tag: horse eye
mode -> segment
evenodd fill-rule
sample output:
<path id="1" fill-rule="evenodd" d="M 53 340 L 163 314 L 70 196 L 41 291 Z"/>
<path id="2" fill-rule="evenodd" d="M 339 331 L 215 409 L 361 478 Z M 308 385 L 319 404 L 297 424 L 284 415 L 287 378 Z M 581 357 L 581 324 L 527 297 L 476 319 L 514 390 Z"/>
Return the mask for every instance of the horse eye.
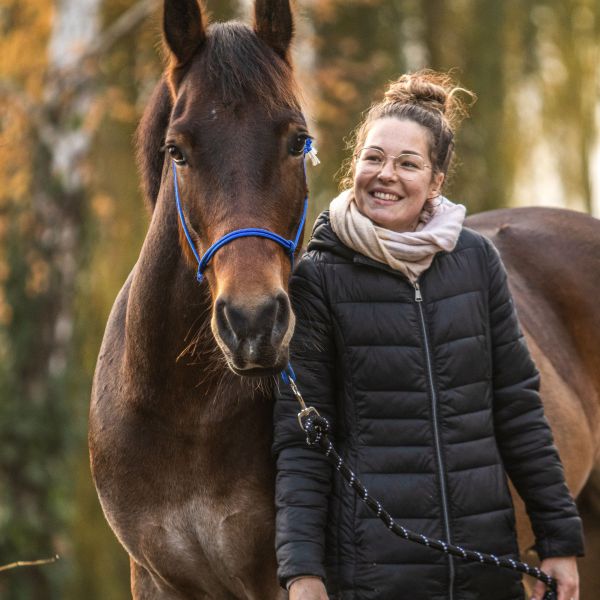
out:
<path id="1" fill-rule="evenodd" d="M 182 151 L 175 145 L 169 144 L 166 148 L 170 156 L 174 161 L 177 165 L 182 165 L 186 164 L 186 160 L 184 155 Z"/>
<path id="2" fill-rule="evenodd" d="M 295 156 L 299 156 L 303 153 L 308 136 L 305 134 L 298 134 L 293 137 L 290 143 L 289 150 L 290 154 Z"/>

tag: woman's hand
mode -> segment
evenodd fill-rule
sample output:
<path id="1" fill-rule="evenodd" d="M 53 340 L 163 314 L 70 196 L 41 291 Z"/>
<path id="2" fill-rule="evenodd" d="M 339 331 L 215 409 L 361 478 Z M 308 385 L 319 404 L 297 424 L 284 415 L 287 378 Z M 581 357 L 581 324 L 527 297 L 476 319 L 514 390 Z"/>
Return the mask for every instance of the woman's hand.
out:
<path id="1" fill-rule="evenodd" d="M 294 581 L 289 588 L 289 600 L 328 600 L 328 597 L 324 583 L 319 577 L 302 577 Z"/>
<path id="2" fill-rule="evenodd" d="M 540 569 L 557 580 L 558 584 L 558 600 L 579 600 L 579 579 L 576 560 L 576 557 L 552 557 L 541 561 Z M 534 587 L 533 591 L 532 600 L 542 600 L 547 587 L 542 582 L 538 581 Z"/>

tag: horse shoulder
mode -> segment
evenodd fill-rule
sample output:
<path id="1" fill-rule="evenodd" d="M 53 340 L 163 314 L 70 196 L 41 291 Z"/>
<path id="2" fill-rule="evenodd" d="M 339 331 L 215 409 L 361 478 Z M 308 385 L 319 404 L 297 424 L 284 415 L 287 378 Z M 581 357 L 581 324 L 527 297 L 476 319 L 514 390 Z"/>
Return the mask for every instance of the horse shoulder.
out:
<path id="1" fill-rule="evenodd" d="M 130 287 L 134 271 L 132 271 L 119 293 L 112 307 L 104 335 L 95 371 L 92 388 L 89 421 L 89 443 L 93 474 L 98 471 L 96 462 L 100 459 L 102 448 L 108 444 L 104 433 L 111 430 L 110 422 L 116 418 L 115 410 L 119 395 L 122 390 L 121 380 L 124 355 L 125 326 Z"/>

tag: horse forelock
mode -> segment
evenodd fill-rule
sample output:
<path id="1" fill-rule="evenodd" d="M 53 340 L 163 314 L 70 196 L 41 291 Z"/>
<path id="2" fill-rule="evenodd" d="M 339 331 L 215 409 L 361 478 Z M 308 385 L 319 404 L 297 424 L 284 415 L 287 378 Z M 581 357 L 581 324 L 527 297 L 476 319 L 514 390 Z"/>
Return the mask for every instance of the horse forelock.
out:
<path id="1" fill-rule="evenodd" d="M 169 67 L 168 73 L 173 99 L 177 94 L 177 90 L 183 78 L 195 78 L 194 84 L 205 94 L 210 94 L 212 100 L 223 105 L 238 104 L 250 101 L 259 103 L 269 112 L 285 109 L 300 110 L 299 91 L 294 78 L 292 66 L 278 55 L 245 24 L 237 21 L 231 21 L 224 23 L 214 23 L 207 28 L 207 39 L 190 65 L 183 68 Z"/>

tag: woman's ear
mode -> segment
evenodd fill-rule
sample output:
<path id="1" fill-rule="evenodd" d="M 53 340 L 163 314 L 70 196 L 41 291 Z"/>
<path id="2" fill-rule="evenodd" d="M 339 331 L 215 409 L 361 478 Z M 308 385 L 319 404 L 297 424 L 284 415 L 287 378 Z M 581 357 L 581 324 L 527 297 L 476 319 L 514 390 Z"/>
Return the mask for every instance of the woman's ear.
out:
<path id="1" fill-rule="evenodd" d="M 430 201 L 435 198 L 441 194 L 441 190 L 445 179 L 445 175 L 441 172 L 434 173 L 434 175 L 430 184 L 427 197 Z"/>

